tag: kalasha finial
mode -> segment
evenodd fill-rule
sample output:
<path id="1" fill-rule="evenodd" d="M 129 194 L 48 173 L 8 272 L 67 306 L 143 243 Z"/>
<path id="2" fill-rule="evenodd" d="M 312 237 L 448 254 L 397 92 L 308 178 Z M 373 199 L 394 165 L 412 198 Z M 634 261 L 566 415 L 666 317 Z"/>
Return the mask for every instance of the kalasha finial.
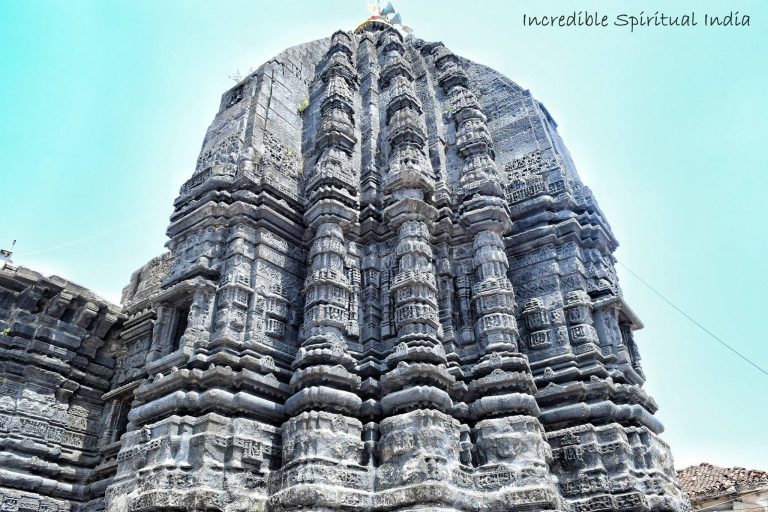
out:
<path id="1" fill-rule="evenodd" d="M 388 28 L 398 28 L 407 34 L 414 32 L 411 28 L 403 24 L 401 15 L 395 9 L 391 2 L 388 2 L 386 6 L 382 8 L 378 0 L 374 3 L 368 3 L 368 9 L 373 15 L 362 22 L 355 28 L 354 32 L 357 33 L 367 30 L 374 31 L 379 31 Z"/>

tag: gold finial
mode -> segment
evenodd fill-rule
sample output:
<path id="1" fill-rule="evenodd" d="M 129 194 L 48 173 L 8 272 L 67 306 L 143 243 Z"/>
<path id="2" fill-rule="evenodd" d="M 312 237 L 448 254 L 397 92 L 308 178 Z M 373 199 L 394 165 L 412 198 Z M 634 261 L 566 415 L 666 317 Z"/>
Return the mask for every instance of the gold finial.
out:
<path id="1" fill-rule="evenodd" d="M 368 9 L 373 15 L 361 23 L 353 30 L 357 33 L 363 30 L 382 30 L 386 28 L 398 28 L 407 34 L 413 31 L 410 27 L 403 25 L 400 13 L 396 11 L 390 0 L 383 9 L 378 0 L 374 3 L 368 3 Z"/>

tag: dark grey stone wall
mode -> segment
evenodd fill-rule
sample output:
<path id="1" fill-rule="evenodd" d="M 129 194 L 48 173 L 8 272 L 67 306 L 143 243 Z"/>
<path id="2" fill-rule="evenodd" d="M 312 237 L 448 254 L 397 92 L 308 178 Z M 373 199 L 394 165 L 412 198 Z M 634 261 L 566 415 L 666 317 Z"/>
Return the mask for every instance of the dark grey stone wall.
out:
<path id="1" fill-rule="evenodd" d="M 0 269 L 0 511 L 57 511 L 84 510 L 89 504 L 98 507 L 109 481 L 99 469 L 105 453 L 117 453 L 115 430 L 119 426 L 109 423 L 102 396 L 110 389 L 115 363 L 105 346 L 115 338 L 113 326 L 121 320 L 120 308 L 96 296 L 87 290 L 59 277 L 45 277 L 27 268 L 8 265 Z"/>
<path id="2" fill-rule="evenodd" d="M 616 240 L 588 188 L 583 185 L 546 109 L 527 92 L 495 71 L 455 55 L 442 45 L 409 38 L 374 22 L 355 33 L 337 32 L 330 38 L 287 49 L 223 95 L 220 110 L 208 130 L 194 174 L 181 188 L 168 230 L 168 251 L 134 273 L 125 291 L 117 326 L 96 336 L 78 334 L 96 359 L 83 375 L 93 380 L 85 415 L 94 422 L 88 462 L 72 475 L 52 472 L 49 487 L 71 482 L 88 488 L 43 493 L 28 476 L 8 488 L 60 500 L 60 505 L 114 511 L 193 510 L 247 511 L 330 510 L 685 510 L 690 507 L 676 482 L 669 447 L 661 440 L 655 402 L 642 390 L 644 379 L 633 331 L 643 326 L 623 300 L 614 267 Z M 24 320 L 32 331 L 50 320 L 27 315 Z M 21 465 L 28 453 L 19 448 L 14 460 Z M 7 289 L 26 289 L 16 277 Z M 17 381 L 21 393 L 36 387 Z M 111 307 L 97 302 L 98 316 Z M 44 348 L 59 343 L 42 336 Z"/>

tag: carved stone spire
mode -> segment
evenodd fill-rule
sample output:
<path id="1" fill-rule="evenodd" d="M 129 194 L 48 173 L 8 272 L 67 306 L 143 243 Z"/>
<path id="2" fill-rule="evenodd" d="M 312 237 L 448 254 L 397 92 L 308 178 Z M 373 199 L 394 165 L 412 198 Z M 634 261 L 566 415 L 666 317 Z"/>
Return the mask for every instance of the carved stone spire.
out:
<path id="1" fill-rule="evenodd" d="M 583 185 L 548 112 L 528 92 L 494 71 L 454 55 L 442 45 L 404 37 L 381 15 L 352 31 L 288 49 L 224 93 L 191 178 L 181 187 L 168 230 L 168 251 L 135 272 L 124 292 L 122 310 L 59 278 L 48 278 L 0 260 L 0 347 L 10 358 L 0 366 L 0 433 L 9 439 L 0 480 L 0 501 L 6 509 L 89 510 L 152 512 L 163 510 L 376 511 L 685 511 L 689 504 L 677 485 L 669 447 L 661 440 L 655 402 L 647 395 L 634 331 L 643 326 L 621 296 L 612 254 L 618 244 L 588 188 Z"/>
<path id="2" fill-rule="evenodd" d="M 362 463 L 362 424 L 358 418 L 362 401 L 357 393 L 362 379 L 356 374 L 356 359 L 348 352 L 348 337 L 357 337 L 356 304 L 348 264 L 348 234 L 358 223 L 359 178 L 352 169 L 353 155 L 357 141 L 355 122 L 355 93 L 359 82 L 354 64 L 354 39 L 346 32 L 335 32 L 320 75 L 325 90 L 319 111 L 320 118 L 315 149 L 318 155 L 308 178 L 306 221 L 308 231 L 312 236 L 304 295 L 303 341 L 294 361 L 291 385 L 295 392 L 286 402 L 286 413 L 292 416 L 283 426 L 283 455 L 282 478 L 296 483 L 284 486 L 270 501 L 274 510 L 289 509 L 304 505 L 299 489 L 313 488 L 294 476 L 307 471 L 333 471 L 335 466 L 348 468 Z M 344 486 L 343 482 L 329 481 L 327 485 Z M 358 494 L 352 490 L 339 492 Z"/>
<path id="3" fill-rule="evenodd" d="M 534 397 L 536 389 L 527 359 L 519 350 L 519 336 L 515 314 L 514 290 L 507 276 L 508 264 L 503 236 L 511 227 L 496 166 L 493 144 L 484 115 L 473 93 L 469 90 L 467 76 L 458 63 L 458 58 L 443 46 L 437 45 L 432 52 L 440 83 L 452 106 L 451 114 L 456 128 L 456 145 L 463 161 L 460 193 L 463 198 L 460 214 L 460 222 L 472 237 L 474 281 L 471 291 L 471 300 L 476 320 L 475 331 L 482 355 L 473 367 L 467 396 L 471 401 L 469 408 L 472 419 L 477 422 L 474 428 L 478 458 L 478 471 L 503 466 L 512 471 L 526 471 L 529 475 L 529 483 L 541 491 L 543 508 L 560 510 L 564 506 L 549 471 L 552 460 L 543 429 L 537 418 L 539 410 Z M 524 459 L 499 447 L 516 445 L 526 446 L 528 450 Z M 501 486 L 501 493 L 510 492 L 509 487 Z"/>
<path id="4" fill-rule="evenodd" d="M 450 416 L 454 403 L 448 391 L 456 379 L 447 371 L 442 328 L 438 313 L 437 289 L 430 229 L 439 212 L 432 203 L 435 186 L 434 174 L 427 156 L 427 137 L 421 104 L 414 90 L 414 74 L 400 34 L 394 30 L 384 30 L 378 42 L 382 65 L 380 83 L 385 95 L 388 155 L 388 169 L 384 179 L 385 208 L 383 213 L 391 233 L 397 233 L 393 256 L 395 273 L 388 289 L 392 298 L 396 335 L 392 352 L 384 359 L 388 369 L 381 377 L 381 408 L 384 418 L 379 425 L 381 438 L 378 443 L 379 465 L 376 475 L 376 487 L 382 499 L 394 500 L 401 506 L 432 504 L 434 498 L 414 496 L 399 497 L 390 490 L 413 482 L 426 490 L 432 481 L 446 481 L 459 462 L 460 423 Z M 441 501 L 444 506 L 452 506 L 453 500 L 447 496 Z M 433 435 L 422 435 L 425 430 L 432 430 Z M 406 467 L 413 468 L 406 473 L 401 470 Z"/>

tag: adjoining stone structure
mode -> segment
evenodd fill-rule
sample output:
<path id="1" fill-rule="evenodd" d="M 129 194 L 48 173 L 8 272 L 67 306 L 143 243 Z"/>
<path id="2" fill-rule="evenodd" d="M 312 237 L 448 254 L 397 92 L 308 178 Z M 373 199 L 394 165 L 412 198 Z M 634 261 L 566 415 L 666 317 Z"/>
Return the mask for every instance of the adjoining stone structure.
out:
<path id="1" fill-rule="evenodd" d="M 102 471 L 101 463 L 105 456 L 116 454 L 120 446 L 117 425 L 121 413 L 104 406 L 104 396 L 110 392 L 115 363 L 105 343 L 112 338 L 113 326 L 123 318 L 120 309 L 79 286 L 58 277 L 47 278 L 26 268 L 14 266 L 6 259 L 0 266 L 0 511 L 59 511 L 85 509 L 91 501 L 101 502 L 114 471 Z"/>
<path id="2" fill-rule="evenodd" d="M 4 385 L 15 391 L 1 402 L 2 457 L 12 462 L 0 474 L 5 510 L 75 510 L 142 511 L 439 510 L 676 511 L 690 508 L 676 481 L 669 448 L 660 438 L 655 403 L 642 389 L 644 378 L 632 333 L 642 325 L 622 299 L 611 255 L 617 244 L 604 217 L 580 179 L 547 111 L 526 91 L 494 71 L 454 55 L 444 45 L 407 38 L 381 23 L 286 50 L 222 96 L 221 108 L 206 136 L 195 174 L 182 186 L 168 230 L 168 252 L 136 271 L 124 292 L 122 311 L 81 291 L 61 298 L 70 285 L 39 285 L 43 280 L 0 269 L 2 326 L 11 327 L 0 343 L 19 354 L 3 358 Z M 74 470 L 58 469 L 72 453 L 53 447 L 38 462 L 51 476 L 22 469 L 37 448 L 20 422 L 29 415 L 19 403 L 24 393 L 48 396 L 72 417 L 83 418 Z M 34 379 L 37 351 L 55 360 L 60 377 Z M 72 340 L 51 334 L 50 328 L 79 328 Z"/>

